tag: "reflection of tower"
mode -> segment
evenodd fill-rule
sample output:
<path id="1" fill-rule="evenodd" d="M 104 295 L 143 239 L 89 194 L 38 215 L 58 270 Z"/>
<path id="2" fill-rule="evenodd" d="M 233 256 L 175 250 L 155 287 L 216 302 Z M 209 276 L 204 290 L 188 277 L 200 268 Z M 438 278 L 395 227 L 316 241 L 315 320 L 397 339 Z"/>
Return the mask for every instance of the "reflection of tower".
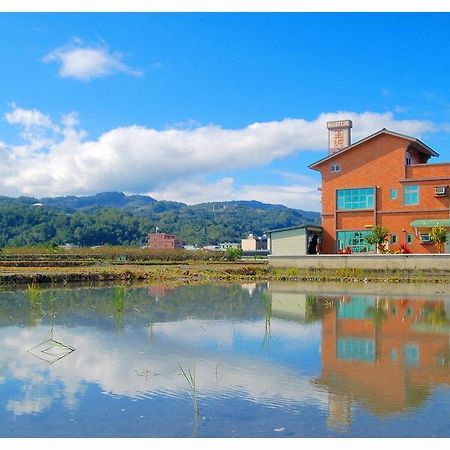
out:
<path id="1" fill-rule="evenodd" d="M 250 296 L 252 296 L 256 289 L 256 283 L 247 283 L 245 284 L 241 284 L 241 287 L 242 289 L 247 291 Z"/>
<path id="2" fill-rule="evenodd" d="M 328 397 L 328 411 L 327 424 L 328 428 L 333 430 L 340 431 L 347 431 L 350 425 L 351 419 L 351 399 L 349 396 L 345 396 L 329 392 Z"/>

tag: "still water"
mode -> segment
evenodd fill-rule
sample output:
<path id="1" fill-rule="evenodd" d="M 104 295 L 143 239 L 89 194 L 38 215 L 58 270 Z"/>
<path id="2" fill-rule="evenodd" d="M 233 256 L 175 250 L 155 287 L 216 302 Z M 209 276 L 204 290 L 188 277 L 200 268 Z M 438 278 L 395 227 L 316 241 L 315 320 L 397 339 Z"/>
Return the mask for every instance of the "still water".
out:
<path id="1" fill-rule="evenodd" d="M 0 295 L 0 437 L 420 437 L 450 437 L 450 295 L 435 288 L 426 294 L 397 294 L 387 288 L 377 292 L 356 289 L 350 293 L 288 284 L 271 284 L 127 287 L 124 291 L 114 287 L 43 288 L 35 291 L 2 289 Z"/>

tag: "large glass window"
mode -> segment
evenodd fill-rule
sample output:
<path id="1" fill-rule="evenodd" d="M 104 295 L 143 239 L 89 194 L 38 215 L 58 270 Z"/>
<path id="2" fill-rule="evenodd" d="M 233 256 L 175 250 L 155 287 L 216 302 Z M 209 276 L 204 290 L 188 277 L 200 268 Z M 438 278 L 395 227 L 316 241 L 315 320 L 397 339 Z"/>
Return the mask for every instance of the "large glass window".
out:
<path id="1" fill-rule="evenodd" d="M 364 339 L 353 337 L 339 337 L 337 341 L 337 358 L 343 360 L 357 360 L 362 361 L 371 362 L 375 361 L 375 341 L 372 339 Z"/>
<path id="2" fill-rule="evenodd" d="M 404 205 L 415 205 L 419 204 L 419 186 L 404 186 L 403 189 L 403 195 Z"/>
<path id="3" fill-rule="evenodd" d="M 354 319 L 363 320 L 367 319 L 367 309 L 375 307 L 375 297 L 367 297 L 353 296 L 349 302 L 341 303 L 338 306 L 338 319 Z"/>
<path id="4" fill-rule="evenodd" d="M 371 233 L 371 231 L 365 230 L 363 231 L 337 231 L 337 250 L 344 250 L 348 247 L 350 247 L 353 253 L 356 253 L 372 251 L 374 250 L 374 245 L 368 245 L 366 241 L 365 242 L 365 237 Z"/>
<path id="5" fill-rule="evenodd" d="M 349 189 L 337 190 L 337 209 L 340 210 L 365 209 L 370 209 L 374 208 L 374 188 L 362 188 L 360 189 Z"/>

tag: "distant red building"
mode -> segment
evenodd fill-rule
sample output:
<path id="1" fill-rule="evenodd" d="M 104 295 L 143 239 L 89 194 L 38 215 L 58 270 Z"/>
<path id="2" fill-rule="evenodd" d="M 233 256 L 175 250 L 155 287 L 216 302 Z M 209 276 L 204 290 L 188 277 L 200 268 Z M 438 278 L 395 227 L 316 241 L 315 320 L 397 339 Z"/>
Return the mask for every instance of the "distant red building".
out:
<path id="1" fill-rule="evenodd" d="M 182 242 L 177 239 L 175 235 L 160 232 L 148 233 L 148 248 L 155 250 L 163 250 L 170 249 L 183 248 Z"/>

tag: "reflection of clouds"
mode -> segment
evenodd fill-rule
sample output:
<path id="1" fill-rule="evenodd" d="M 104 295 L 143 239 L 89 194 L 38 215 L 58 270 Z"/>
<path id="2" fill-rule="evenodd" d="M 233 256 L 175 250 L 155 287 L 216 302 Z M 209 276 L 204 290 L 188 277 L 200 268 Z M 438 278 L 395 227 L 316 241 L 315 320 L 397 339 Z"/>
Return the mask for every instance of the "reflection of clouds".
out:
<path id="1" fill-rule="evenodd" d="M 62 397 L 67 408 L 74 409 L 77 405 L 77 400 L 83 393 L 88 383 L 96 383 L 105 394 L 139 398 L 157 395 L 184 395 L 188 390 L 185 378 L 181 376 L 178 362 L 186 369 L 195 369 L 196 383 L 199 397 L 235 396 L 271 405 L 286 406 L 299 402 L 315 404 L 326 408 L 326 399 L 318 389 L 310 384 L 309 378 L 292 369 L 277 365 L 270 361 L 243 354 L 226 354 L 220 351 L 222 344 L 230 348 L 237 335 L 241 338 L 261 340 L 263 336 L 263 322 L 243 322 L 232 325 L 222 321 L 212 322 L 191 319 L 179 322 L 154 324 L 154 341 L 149 344 L 144 327 L 138 331 L 125 328 L 116 341 L 110 332 L 100 332 L 91 328 L 55 329 L 55 338 L 76 348 L 75 352 L 50 366 L 27 354 L 26 350 L 49 337 L 41 328 L 25 329 L 0 329 L 0 339 L 3 343 L 2 359 L 3 377 L 19 378 L 23 383 L 23 399 L 9 399 L 6 408 L 17 415 L 41 411 L 49 406 L 53 400 Z M 295 330 L 303 327 L 295 323 L 277 327 L 278 332 L 290 339 L 293 335 L 301 341 L 306 335 Z M 36 391 L 31 388 L 37 385 L 46 386 L 44 397 L 42 390 Z"/>
<path id="2" fill-rule="evenodd" d="M 260 340 L 264 336 L 265 324 L 265 320 L 235 322 L 232 327 L 228 321 L 203 322 L 193 319 L 190 319 L 181 321 L 154 325 L 159 334 L 175 339 L 183 335 L 183 342 L 199 346 L 208 345 L 212 342 L 217 342 L 222 347 L 231 348 L 237 334 L 241 339 Z M 299 349 L 310 345 L 312 341 L 319 341 L 321 329 L 320 324 L 310 324 L 304 325 L 293 322 L 288 322 L 277 319 L 271 319 L 271 332 L 272 338 L 281 338 L 285 340 L 292 341 L 293 346 L 297 344 Z"/>
<path id="3" fill-rule="evenodd" d="M 6 405 L 6 410 L 13 412 L 14 415 L 18 416 L 28 414 L 38 413 L 46 409 L 52 402 L 56 398 L 60 396 L 58 395 L 48 396 L 39 389 L 39 385 L 33 385 L 27 384 L 23 390 L 23 397 L 20 401 L 16 400 L 9 400 Z"/>
<path id="4" fill-rule="evenodd" d="M 25 396 L 22 401 L 9 401 L 6 406 L 6 410 L 13 412 L 17 416 L 28 414 L 36 413 L 40 412 L 44 410 L 52 403 L 52 399 L 48 397 L 34 398 L 29 398 L 29 396 Z"/>

